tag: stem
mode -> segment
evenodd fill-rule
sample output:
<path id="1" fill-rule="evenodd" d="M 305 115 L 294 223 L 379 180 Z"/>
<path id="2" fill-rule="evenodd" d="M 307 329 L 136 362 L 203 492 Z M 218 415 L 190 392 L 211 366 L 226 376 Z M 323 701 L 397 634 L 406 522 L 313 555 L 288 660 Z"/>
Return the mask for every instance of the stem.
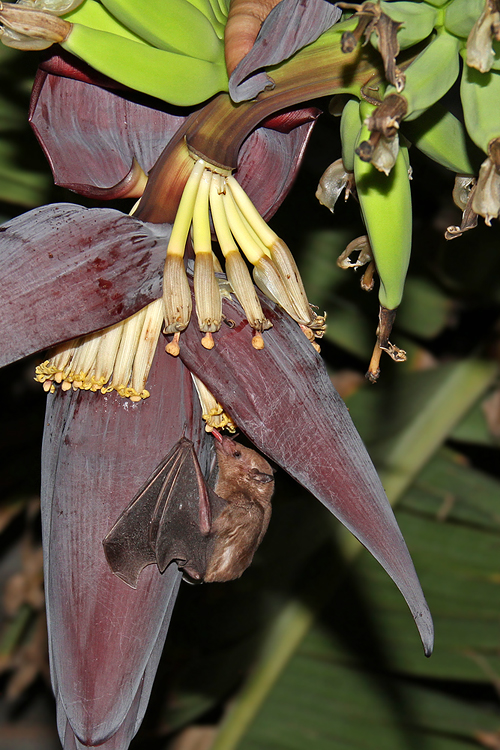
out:
<path id="1" fill-rule="evenodd" d="M 360 89 L 373 77 L 380 74 L 380 60 L 376 52 L 367 47 L 358 48 L 348 55 L 341 52 L 340 43 L 341 34 L 355 25 L 355 20 L 349 19 L 343 23 L 335 25 L 315 42 L 299 51 L 290 59 L 269 69 L 275 84 L 273 89 L 262 92 L 255 100 L 235 104 L 227 94 L 219 94 L 201 109 L 191 114 L 173 139 L 169 143 L 151 171 L 144 194 L 134 215 L 141 220 L 157 223 L 173 223 L 179 202 L 192 162 L 186 143 L 193 154 L 230 173 L 237 168 L 238 154 L 242 144 L 253 130 L 265 119 L 278 111 L 291 108 L 318 97 L 342 93 L 359 94 Z"/>
<path id="2" fill-rule="evenodd" d="M 379 59 L 376 53 L 367 47 L 359 47 L 349 54 L 344 54 L 339 46 L 342 32 L 356 25 L 352 18 L 343 23 L 335 25 L 315 42 L 296 53 L 292 58 L 268 69 L 275 85 L 273 89 L 264 91 L 253 101 L 234 104 L 227 94 L 221 95 L 206 106 L 215 108 L 215 117 L 201 120 L 187 132 L 187 140 L 190 147 L 196 154 L 203 154 L 208 160 L 231 169 L 236 169 L 238 153 L 243 142 L 254 129 L 269 116 L 281 110 L 290 108 L 319 97 L 342 93 L 359 94 L 360 89 L 374 76 L 379 76 Z"/>

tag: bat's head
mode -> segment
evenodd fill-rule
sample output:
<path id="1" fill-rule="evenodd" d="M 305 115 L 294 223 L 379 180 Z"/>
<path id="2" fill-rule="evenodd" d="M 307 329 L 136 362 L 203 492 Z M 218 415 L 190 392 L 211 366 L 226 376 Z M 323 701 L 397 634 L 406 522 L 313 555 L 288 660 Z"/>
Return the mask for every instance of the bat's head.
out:
<path id="1" fill-rule="evenodd" d="M 230 438 L 220 434 L 217 430 L 213 430 L 213 434 L 216 440 L 216 448 L 221 479 L 232 483 L 242 491 L 249 493 L 262 501 L 270 501 L 274 488 L 274 473 L 272 468 L 265 458 L 255 451 L 240 444 Z"/>

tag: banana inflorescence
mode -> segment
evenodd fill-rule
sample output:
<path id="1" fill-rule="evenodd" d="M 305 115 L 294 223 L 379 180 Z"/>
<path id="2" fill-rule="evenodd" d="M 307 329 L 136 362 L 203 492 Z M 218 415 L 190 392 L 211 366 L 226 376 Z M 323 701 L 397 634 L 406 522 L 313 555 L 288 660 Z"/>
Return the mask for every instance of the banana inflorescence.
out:
<path id="1" fill-rule="evenodd" d="M 346 79 L 331 77 L 331 93 L 348 93 L 341 118 L 342 155 L 322 178 L 317 197 L 331 209 L 341 192 L 358 193 L 367 235 L 351 244 L 370 263 L 362 282 L 365 288 L 372 287 L 375 267 L 380 280 L 380 322 L 377 345 L 399 360 L 404 355 L 388 341 L 394 313 L 401 300 L 411 247 L 411 203 L 408 147 L 410 143 L 457 175 L 455 194 L 464 212 L 460 227 L 449 227 L 446 237 L 455 237 L 475 225 L 480 214 L 488 225 L 500 210 L 500 0 L 368 0 L 360 4 L 341 2 L 346 21 L 321 37 L 350 55 L 361 41 L 374 47 L 383 63 L 356 89 L 346 66 Z M 1 40 L 12 46 L 40 48 L 56 42 L 101 72 L 134 89 L 177 105 L 197 105 L 228 87 L 223 38 L 229 8 L 226 0 L 169 0 L 167 13 L 164 0 L 21 0 L 16 4 L 2 3 L 0 9 Z M 254 280 L 314 337 L 311 328 L 321 332 L 325 321 L 312 313 L 289 250 L 258 217 L 228 171 L 214 165 L 228 164 L 211 147 L 203 160 L 203 149 L 194 149 L 193 166 L 181 203 L 166 261 L 164 306 L 167 329 L 177 338 L 191 315 L 191 298 L 184 270 L 184 247 L 191 231 L 195 247 L 196 312 L 207 344 L 221 321 L 220 296 L 213 274 L 216 269 L 211 252 L 211 231 L 218 237 L 232 286 L 238 293 L 256 333 L 255 343 L 267 324 L 246 281 L 248 275 L 239 250 L 254 267 Z M 462 64 L 461 93 L 463 116 L 450 112 L 441 100 L 458 79 Z M 313 54 L 326 54 L 317 42 L 304 50 L 306 63 L 319 76 L 328 76 Z M 292 100 L 293 105 L 308 99 L 307 88 Z M 292 77 L 300 74 L 293 55 L 289 63 Z M 359 266 L 361 258 L 352 263 L 343 253 L 341 264 Z M 370 377 L 376 378 L 377 354 L 370 368 Z M 282 63 L 277 70 L 280 76 L 288 63 Z M 285 280 L 293 279 L 293 289 L 286 287 Z M 229 130 L 219 138 L 231 139 Z"/>

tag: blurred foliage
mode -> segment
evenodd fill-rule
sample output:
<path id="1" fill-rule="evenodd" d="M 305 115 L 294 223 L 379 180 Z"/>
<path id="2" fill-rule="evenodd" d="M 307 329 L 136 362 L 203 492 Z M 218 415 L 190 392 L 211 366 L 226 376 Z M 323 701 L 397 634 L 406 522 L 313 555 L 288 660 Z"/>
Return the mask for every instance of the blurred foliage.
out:
<path id="1" fill-rule="evenodd" d="M 362 292 L 356 274 L 338 269 L 335 258 L 362 229 L 357 203 L 337 204 L 334 217 L 313 198 L 320 174 L 340 153 L 337 119 L 325 115 L 318 123 L 297 184 L 274 220 L 274 228 L 297 249 L 310 299 L 328 311 L 329 327 L 322 353 L 381 472 L 436 621 L 436 651 L 429 661 L 423 657 L 414 624 L 399 593 L 375 561 L 345 534 L 327 511 L 281 472 L 270 530 L 251 568 L 241 580 L 221 586 L 182 587 L 149 713 L 133 748 L 199 748 L 255 750 L 349 750 L 382 747 L 386 750 L 453 750 L 469 747 L 500 748 L 500 461 L 500 396 L 496 384 L 499 345 L 500 283 L 499 226 L 481 227 L 448 244 L 443 237 L 446 226 L 459 223 L 459 213 L 451 201 L 453 176 L 411 149 L 415 212 L 414 249 L 405 297 L 392 339 L 409 352 L 406 365 L 384 358 L 380 383 L 371 387 L 363 377 L 373 346 L 378 310 L 376 295 Z M 54 750 L 59 747 L 47 677 L 44 638 L 40 623 L 38 530 L 33 508 L 37 493 L 44 396 L 32 380 L 32 362 L 21 362 L 0 372 L 4 394 L 4 428 L 1 433 L 2 473 L 0 583 L 4 592 L 0 623 L 0 750 Z M 3 219 L 53 198 L 49 171 L 27 124 L 29 91 L 37 57 L 0 49 L 0 211 Z M 193 721 L 198 729 L 182 730 Z"/>

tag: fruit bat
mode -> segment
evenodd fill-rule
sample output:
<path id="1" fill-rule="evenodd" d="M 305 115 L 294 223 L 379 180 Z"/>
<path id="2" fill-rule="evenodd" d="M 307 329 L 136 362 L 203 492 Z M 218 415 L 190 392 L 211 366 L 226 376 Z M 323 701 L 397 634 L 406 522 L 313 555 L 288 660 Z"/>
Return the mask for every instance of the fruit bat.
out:
<path id="1" fill-rule="evenodd" d="M 271 513 L 271 499 L 274 487 L 273 470 L 267 461 L 257 453 L 214 430 L 218 473 L 214 490 L 204 479 L 191 441 L 184 437 L 180 439 L 133 499 L 103 541 L 105 555 L 112 571 L 132 588 L 136 588 L 140 573 L 145 566 L 155 563 L 162 573 L 173 560 L 184 573 L 184 578 L 193 582 L 216 582 L 232 580 L 239 577 L 249 565 L 267 530 Z"/>

